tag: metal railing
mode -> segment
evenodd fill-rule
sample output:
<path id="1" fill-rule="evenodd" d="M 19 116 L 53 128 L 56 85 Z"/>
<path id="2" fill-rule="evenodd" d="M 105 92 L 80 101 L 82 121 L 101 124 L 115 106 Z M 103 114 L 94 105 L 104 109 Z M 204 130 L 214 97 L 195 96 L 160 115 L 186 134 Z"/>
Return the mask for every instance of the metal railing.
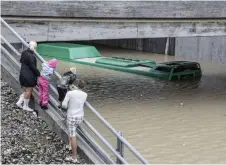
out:
<path id="1" fill-rule="evenodd" d="M 118 143 L 121 148 L 123 148 L 123 144 L 124 145 L 130 150 L 132 154 L 144 164 L 149 164 L 133 146 L 123 137 L 100 115 L 98 111 L 93 108 L 87 101 L 85 104 L 85 105 L 91 112 L 95 114 L 95 115 L 104 125 L 104 126 L 112 132 L 118 140 Z M 123 153 L 120 153 L 115 150 L 101 135 L 87 120 L 84 120 L 84 124 L 89 127 L 90 130 L 106 145 L 108 149 L 110 149 L 117 158 L 117 163 L 120 162 L 124 164 L 128 164 L 128 163 L 123 156 Z M 29 47 L 28 43 L 7 23 L 1 18 L 1 23 L 16 36 L 25 47 Z M 20 53 L 4 38 L 1 34 L 1 38 L 4 42 L 16 55 L 20 55 Z M 42 57 L 35 51 L 35 54 L 38 59 L 42 62 L 46 62 L 44 58 Z M 53 106 L 57 107 L 57 102 L 54 98 L 50 96 L 50 101 L 55 105 Z M 51 90 L 57 95 L 58 95 L 58 93 L 56 89 L 53 85 L 50 85 Z M 54 73 L 59 80 L 61 77 L 59 73 L 58 72 L 54 72 Z M 60 111 L 59 108 L 58 111 Z"/>
<path id="2" fill-rule="evenodd" d="M 88 133 L 84 134 L 85 133 L 79 130 L 82 128 L 78 129 L 79 133 L 85 135 L 97 150 L 99 150 L 103 157 L 107 158 L 107 162 L 110 162 L 108 163 L 114 164 L 114 162 L 107 154 L 95 141 Z M 9 52 L 5 47 L 1 45 L 1 50 L 4 55 L 9 59 L 11 63 L 15 63 L 12 65 L 16 65 L 19 69 L 20 63 L 14 58 L 16 57 L 12 55 L 12 52 Z M 2 35 L 1 38 L 5 45 L 6 44 L 9 48 L 9 42 L 4 42 L 6 41 L 4 37 Z M 37 99 L 38 94 L 38 90 L 36 87 L 33 92 L 34 96 L 36 96 Z M 11 49 L 17 56 L 19 52 L 15 49 Z M 97 137 L 102 139 L 104 137 L 99 137 L 101 136 Z M 88 123 L 88 121 L 86 121 L 86 119 L 83 120 L 87 122 L 85 123 Z M 49 106 L 52 108 L 54 108 L 51 105 Z M 109 145 L 108 142 L 107 145 Z"/>

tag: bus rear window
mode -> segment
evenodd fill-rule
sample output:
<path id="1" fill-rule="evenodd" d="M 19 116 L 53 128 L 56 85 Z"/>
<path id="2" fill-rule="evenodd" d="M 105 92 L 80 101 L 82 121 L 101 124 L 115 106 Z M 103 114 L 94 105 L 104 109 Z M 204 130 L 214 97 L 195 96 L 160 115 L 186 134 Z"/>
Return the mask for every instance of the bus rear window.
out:
<path id="1" fill-rule="evenodd" d="M 189 65 L 179 66 L 174 69 L 174 73 L 178 72 L 182 72 L 188 70 L 195 70 L 200 69 L 200 66 L 197 64 L 191 64 L 193 65 Z"/>
<path id="2" fill-rule="evenodd" d="M 162 66 L 160 66 L 155 69 L 156 70 L 166 72 L 171 72 L 171 68 Z"/>

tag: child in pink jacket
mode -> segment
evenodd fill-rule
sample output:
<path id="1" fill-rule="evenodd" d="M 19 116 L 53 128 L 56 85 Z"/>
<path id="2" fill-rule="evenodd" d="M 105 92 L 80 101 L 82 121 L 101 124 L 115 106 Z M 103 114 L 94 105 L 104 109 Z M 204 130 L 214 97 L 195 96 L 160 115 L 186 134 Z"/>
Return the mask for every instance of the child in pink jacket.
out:
<path id="1" fill-rule="evenodd" d="M 38 80 L 39 92 L 39 103 L 43 110 L 44 109 L 48 109 L 47 104 L 48 106 L 49 96 L 49 82 L 51 78 L 51 76 L 54 72 L 54 71 L 56 68 L 57 64 L 57 60 L 56 59 L 52 59 L 46 63 L 42 63 L 42 66 L 41 75 Z"/>

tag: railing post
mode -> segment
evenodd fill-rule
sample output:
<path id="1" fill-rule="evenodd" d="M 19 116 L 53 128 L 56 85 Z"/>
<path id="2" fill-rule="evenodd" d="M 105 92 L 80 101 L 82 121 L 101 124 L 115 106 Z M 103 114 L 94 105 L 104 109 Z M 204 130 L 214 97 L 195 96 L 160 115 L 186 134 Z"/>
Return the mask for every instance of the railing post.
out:
<path id="1" fill-rule="evenodd" d="M 117 139 L 117 149 L 116 149 L 119 154 L 123 157 L 124 157 L 124 146 L 122 141 L 118 138 Z M 123 164 L 118 158 L 117 159 L 117 164 Z M 123 136 L 123 134 L 119 131 L 117 131 L 120 136 Z"/>
<path id="2" fill-rule="evenodd" d="M 165 49 L 165 59 L 164 60 L 165 62 L 168 61 L 168 57 L 169 45 L 169 41 L 170 43 L 169 38 L 168 36 L 167 39 Z"/>

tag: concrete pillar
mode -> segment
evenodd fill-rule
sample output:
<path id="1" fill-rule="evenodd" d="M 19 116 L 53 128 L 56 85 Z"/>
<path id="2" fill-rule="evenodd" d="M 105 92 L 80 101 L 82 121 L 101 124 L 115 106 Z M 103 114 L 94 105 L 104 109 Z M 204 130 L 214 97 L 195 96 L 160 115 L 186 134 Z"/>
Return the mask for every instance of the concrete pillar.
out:
<path id="1" fill-rule="evenodd" d="M 226 36 L 216 36 L 212 37 L 186 37 L 176 38 L 175 49 L 175 56 L 184 58 L 188 60 L 203 61 L 209 62 L 222 64 L 226 64 Z"/>

